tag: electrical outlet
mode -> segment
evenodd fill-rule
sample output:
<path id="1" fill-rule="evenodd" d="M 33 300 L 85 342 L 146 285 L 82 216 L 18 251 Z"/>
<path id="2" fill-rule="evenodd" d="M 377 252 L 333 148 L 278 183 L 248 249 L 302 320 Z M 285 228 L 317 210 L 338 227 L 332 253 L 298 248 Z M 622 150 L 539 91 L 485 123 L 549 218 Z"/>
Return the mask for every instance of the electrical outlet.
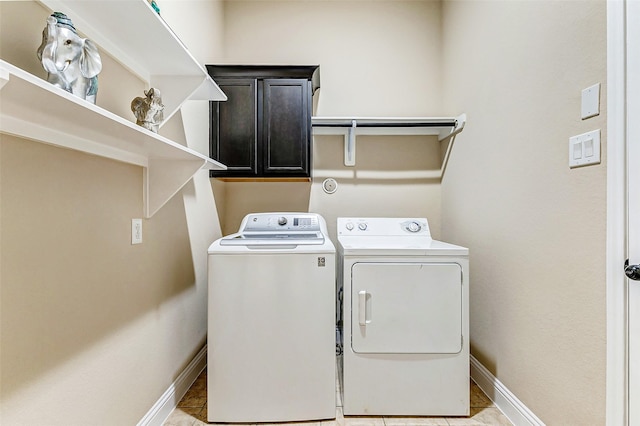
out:
<path id="1" fill-rule="evenodd" d="M 131 226 L 131 244 L 141 244 L 142 242 L 142 219 L 132 219 Z"/>

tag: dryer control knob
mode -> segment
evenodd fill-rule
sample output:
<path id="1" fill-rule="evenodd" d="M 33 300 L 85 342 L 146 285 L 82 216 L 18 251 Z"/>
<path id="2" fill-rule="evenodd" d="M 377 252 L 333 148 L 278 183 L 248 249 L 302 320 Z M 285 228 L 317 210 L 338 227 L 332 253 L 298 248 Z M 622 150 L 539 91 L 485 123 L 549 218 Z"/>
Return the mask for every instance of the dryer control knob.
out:
<path id="1" fill-rule="evenodd" d="M 282 226 L 286 225 L 287 223 L 287 218 L 285 217 L 279 217 L 278 220 L 278 224 Z"/>
<path id="2" fill-rule="evenodd" d="M 367 224 L 363 222 L 358 224 L 358 228 L 363 231 L 367 229 Z"/>
<path id="3" fill-rule="evenodd" d="M 421 230 L 421 226 L 419 223 L 415 222 L 411 222 L 408 226 L 407 230 L 408 229 L 411 232 L 415 233 L 420 231 Z"/>
<path id="4" fill-rule="evenodd" d="M 349 222 L 345 224 L 345 226 L 347 230 L 351 231 L 355 228 L 354 227 L 353 223 Z"/>

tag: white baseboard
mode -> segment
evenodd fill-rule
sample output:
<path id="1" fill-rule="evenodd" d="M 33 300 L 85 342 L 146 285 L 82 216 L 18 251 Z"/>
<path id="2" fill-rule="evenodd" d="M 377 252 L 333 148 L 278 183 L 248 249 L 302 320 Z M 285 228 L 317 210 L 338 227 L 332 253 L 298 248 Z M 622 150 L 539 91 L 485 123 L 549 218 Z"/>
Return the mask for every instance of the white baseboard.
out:
<path id="1" fill-rule="evenodd" d="M 516 426 L 544 426 L 546 425 L 511 392 L 477 360 L 472 356 L 470 357 L 471 371 L 471 376 L 473 380 L 504 414 Z"/>
<path id="2" fill-rule="evenodd" d="M 546 426 L 543 422 L 477 360 L 470 355 L 471 378 L 482 390 L 509 419 L 516 426 Z M 207 347 L 206 343 L 203 347 L 178 377 L 138 423 L 137 426 L 161 426 L 171 413 L 206 366 L 207 360 Z"/>
<path id="3" fill-rule="evenodd" d="M 165 421 L 194 382 L 205 367 L 207 362 L 207 345 L 204 346 L 176 379 L 169 387 L 152 407 L 139 422 L 137 426 L 162 426 Z"/>

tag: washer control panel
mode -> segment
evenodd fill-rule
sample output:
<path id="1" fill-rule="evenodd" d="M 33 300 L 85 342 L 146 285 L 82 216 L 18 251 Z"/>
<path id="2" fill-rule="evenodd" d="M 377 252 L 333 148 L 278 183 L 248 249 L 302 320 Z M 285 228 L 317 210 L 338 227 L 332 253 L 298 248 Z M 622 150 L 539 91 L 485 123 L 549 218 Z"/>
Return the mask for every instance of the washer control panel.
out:
<path id="1" fill-rule="evenodd" d="M 250 214 L 246 216 L 241 225 L 239 232 L 264 232 L 289 231 L 322 231 L 318 215 L 314 214 L 296 213 L 274 213 L 270 214 L 264 213 L 259 214 Z"/>
<path id="2" fill-rule="evenodd" d="M 409 236 L 413 235 L 426 236 L 430 236 L 430 232 L 427 219 L 425 218 L 358 218 L 353 217 L 349 218 L 337 218 L 337 227 L 338 235 L 343 236 L 353 235 L 368 236 Z"/>

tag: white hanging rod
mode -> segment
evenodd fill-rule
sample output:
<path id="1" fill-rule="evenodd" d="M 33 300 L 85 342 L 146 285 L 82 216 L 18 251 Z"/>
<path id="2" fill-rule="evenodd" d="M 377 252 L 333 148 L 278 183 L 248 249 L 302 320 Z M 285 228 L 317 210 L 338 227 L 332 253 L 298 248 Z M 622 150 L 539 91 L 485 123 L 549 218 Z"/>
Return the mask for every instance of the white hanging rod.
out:
<path id="1" fill-rule="evenodd" d="M 376 117 L 312 117 L 312 123 L 313 127 L 351 127 L 354 120 L 358 127 L 451 127 L 456 126 L 457 118 L 453 117 L 437 118 L 408 118 L 396 117 L 392 118 Z"/>

